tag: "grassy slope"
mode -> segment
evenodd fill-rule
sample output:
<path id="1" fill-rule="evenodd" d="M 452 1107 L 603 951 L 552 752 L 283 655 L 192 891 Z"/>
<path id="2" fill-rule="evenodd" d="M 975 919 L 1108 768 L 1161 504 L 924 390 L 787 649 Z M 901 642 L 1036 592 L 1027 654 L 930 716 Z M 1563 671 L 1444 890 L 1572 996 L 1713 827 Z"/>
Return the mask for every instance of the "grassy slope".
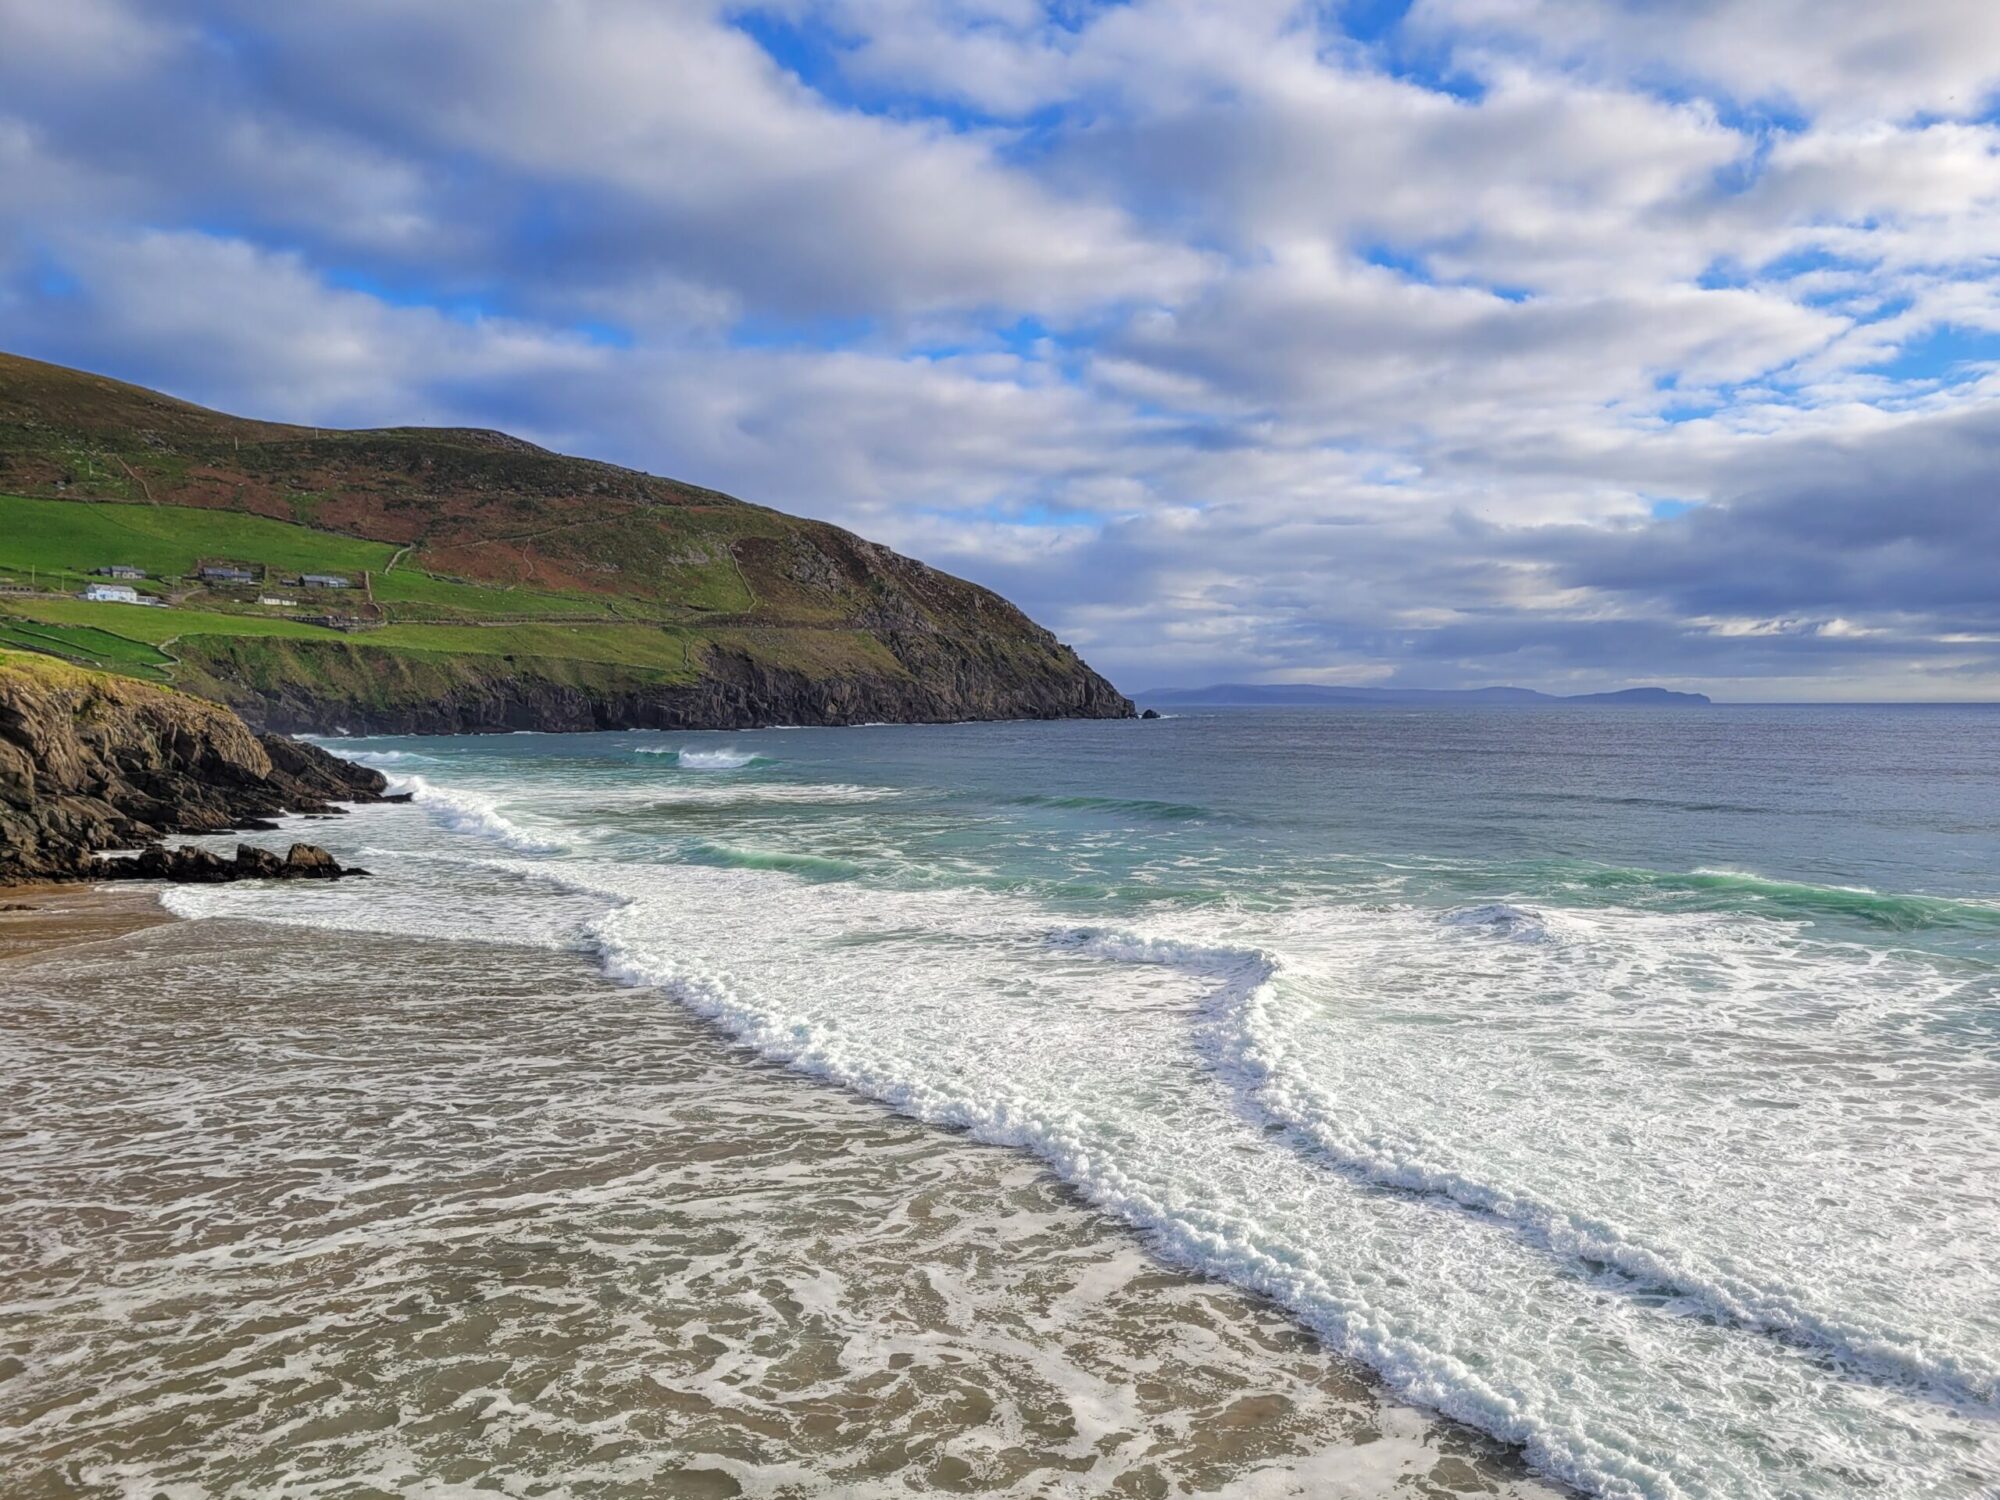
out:
<path id="1" fill-rule="evenodd" d="M 760 599 L 793 592 L 775 575 L 773 595 L 753 588 L 758 559 L 745 555 L 746 544 L 832 530 L 687 485 L 542 450 L 502 434 L 451 429 L 321 430 L 238 419 L 99 377 L 0 354 L 0 492 L 190 507 L 293 523 L 387 547 L 346 549 L 347 568 L 384 567 L 389 556 L 407 545 L 414 570 L 469 582 L 715 612 L 752 610 Z M 232 544 L 228 528 L 193 539 L 188 550 L 220 551 Z M 123 525 L 144 532 L 149 523 L 131 518 Z M 802 619 L 826 614 L 808 606 Z"/>
<path id="2" fill-rule="evenodd" d="M 508 585 L 477 584 L 438 577 L 398 559 L 399 548 L 252 515 L 171 505 L 95 504 L 0 495 L 0 581 L 25 583 L 32 579 L 43 588 L 76 592 L 92 581 L 91 568 L 117 563 L 141 567 L 150 577 L 135 584 L 143 592 L 161 594 L 161 577 L 192 578 L 198 566 L 213 563 L 261 564 L 273 571 L 272 591 L 293 598 L 299 594 L 274 576 L 310 572 L 370 577 L 373 598 L 390 618 L 618 617 L 617 601 L 603 596 Z M 344 595 L 325 594 L 322 601 L 352 604 Z"/>
<path id="3" fill-rule="evenodd" d="M 57 625 L 13 617 L 0 617 L 0 647 L 57 655 L 85 666 L 159 682 L 168 680 L 172 659 L 152 646 L 133 639 L 93 627 Z"/>
<path id="4" fill-rule="evenodd" d="M 329 693 L 357 694 L 371 672 L 408 693 L 445 691 L 463 659 L 533 662 L 536 674 L 589 687 L 593 667 L 610 687 L 690 681 L 713 650 L 820 680 L 919 676 L 969 663 L 999 677 L 1074 677 L 1081 664 L 1003 599 L 837 530 L 668 480 L 548 452 L 500 434 L 451 430 L 322 431 L 231 418 L 103 378 L 0 354 L 0 582 L 75 591 L 95 566 L 129 562 L 152 575 L 137 586 L 174 602 L 167 610 L 0 593 L 0 637 L 115 670 L 225 690 L 239 670 L 270 683 L 323 681 Z M 202 563 L 263 564 L 274 577 L 263 589 L 203 590 L 192 576 Z M 305 595 L 276 577 L 304 572 L 367 573 L 371 589 Z M 364 613 L 381 628 L 345 635 L 283 615 Z M 297 611 L 260 608 L 254 598 L 263 591 L 301 599 Z"/>

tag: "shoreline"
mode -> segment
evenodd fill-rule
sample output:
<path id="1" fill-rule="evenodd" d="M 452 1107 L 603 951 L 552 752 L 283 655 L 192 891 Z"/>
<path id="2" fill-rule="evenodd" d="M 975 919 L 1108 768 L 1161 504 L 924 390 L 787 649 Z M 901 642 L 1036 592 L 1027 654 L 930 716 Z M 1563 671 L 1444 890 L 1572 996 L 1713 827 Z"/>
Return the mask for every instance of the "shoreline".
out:
<path id="1" fill-rule="evenodd" d="M 1979 843 L 1933 861 L 1959 899 L 1904 895 L 1903 845 L 1831 842 L 1824 789 L 1786 781 L 1752 808 L 1697 734 L 1629 767 L 1608 763 L 1650 737 L 1614 724 L 1568 755 L 1605 778 L 1544 797 L 1532 728 L 1494 731 L 1520 804 L 1498 814 L 1480 787 L 1413 814 L 1411 784 L 1458 787 L 1466 742 L 1455 728 L 1427 740 L 1403 723 L 1282 740 L 1216 716 L 1160 762 L 1122 757 L 1123 732 L 844 736 L 742 736 L 763 764 L 711 753 L 724 737 L 588 736 L 449 748 L 375 741 L 360 759 L 411 773 L 418 806 L 361 810 L 346 833 L 379 882 L 160 891 L 178 922 L 11 966 L 0 1046 L 24 1092 L 12 1168 L 24 1256 L 128 1229 L 216 1288 L 189 1316 L 234 1318 L 268 1254 L 291 1326 L 330 1328 L 354 1356 L 397 1340 L 396 1309 L 328 1307 L 321 1287 L 389 1288 L 450 1272 L 453 1307 L 510 1306 L 520 1356 L 558 1340 L 578 1371 L 649 1371 L 690 1336 L 711 1356 L 632 1460 L 707 1451 L 690 1411 L 730 1428 L 744 1493 L 791 1494 L 773 1462 L 821 1492 L 853 1477 L 1026 1494 L 1302 1493 L 1380 1500 L 1399 1492 L 1353 1452 L 1415 1464 L 1449 1412 L 1520 1449 L 1477 1443 L 1467 1483 L 1405 1492 L 1518 1493 L 1529 1459 L 1589 1494 L 1662 1484 L 1719 1496 L 1836 1492 L 1861 1473 L 1884 1495 L 1929 1492 L 1947 1444 L 1969 1455 L 1954 1474 L 2000 1472 L 1996 1431 L 1972 1410 L 1993 1348 L 1983 1272 L 1939 1284 L 1920 1260 L 1871 1260 L 1866 1216 L 1803 1235 L 1789 1207 L 1823 1175 L 1897 1221 L 1985 1232 L 1977 1171 L 1996 1137 L 1923 1089 L 1932 1070 L 1975 1063 L 1982 994 L 1961 980 L 1998 942 Z M 1073 1414 L 1061 1443 L 932 1407 L 923 1441 L 982 1448 L 971 1473 L 896 1465 L 874 1405 L 905 1368 L 850 1367 L 846 1353 L 890 1346 L 918 1363 L 948 1347 L 953 1380 L 989 1403 L 1017 1383 L 1014 1360 L 1056 1370 L 1039 1410 Z M 1837 789 L 1865 814 L 1921 804 L 1988 828 L 1974 785 L 1922 775 Z M 497 1351 L 477 1408 L 554 1432 L 542 1391 Z M 1038 1286 L 1066 1310 L 1107 1277 L 1120 1289 L 1113 1328 L 1036 1314 Z M 751 1278 L 727 1336 L 708 1323 L 716 1255 Z M 1874 1070 L 1869 1093 L 1823 1039 L 1832 995 Z M 1762 1082 L 1776 1057 L 1822 1109 L 1774 1113 Z M 1731 1062 L 1749 1093 L 1682 1070 L 1691 1033 Z M 985 1486 L 1022 1453 L 1036 1475 L 1087 1474 L 1088 1488 Z M 1171 1456 L 1140 1488 L 1103 1456 L 1145 1447 Z M 543 1474 L 637 1500 L 650 1492 L 558 1464 Z M 1243 1436 L 1187 1481 L 1187 1439 Z M 591 1416 L 593 1433 L 652 1412 L 652 1391 Z M 1607 847 L 1601 810 L 1614 789 L 1638 831 Z M 774 1450 L 737 1422 L 748 1398 L 791 1446 Z M 1154 1381 L 1209 1370 L 1228 1401 Z M 1902 1109 L 1896 1135 L 1847 1128 L 1881 1107 Z M 429 1349 L 406 1350 L 404 1373 L 421 1387 L 437 1374 Z M 1280 1378 L 1265 1357 L 1279 1345 L 1317 1373 Z M 153 1184 L 194 1186 L 147 1225 Z M 1398 828 L 1418 853 L 1354 854 Z M 1774 1454 L 1758 1434 L 1783 1428 L 1816 1441 Z M 1103 1450 L 1081 1412 L 1122 1412 Z M 1185 1347 L 1196 1334 L 1230 1345 L 1222 1367 Z M 942 1229 L 936 1173 L 948 1163 L 956 1208 Z M 1329 776 L 1374 794 L 1310 801 Z M 1956 723 L 1929 731 L 1941 755 L 1961 752 Z M 1708 1031 L 1723 994 L 1746 1024 Z M 248 1393 L 268 1377 L 231 1365 L 218 1371 Z M 587 1306 L 625 1319 L 576 1331 Z M 1662 1098 L 1680 1124 L 1652 1132 Z"/>
<path id="2" fill-rule="evenodd" d="M 107 885 L 89 880 L 0 884 L 0 965 L 62 949 L 117 939 L 153 927 L 181 921 L 159 900 L 163 887 L 152 883 Z"/>
<path id="3" fill-rule="evenodd" d="M 665 995 L 604 980 L 585 957 L 483 944 L 335 932 L 241 919 L 181 920 L 165 910 L 151 887 L 105 891 L 46 886 L 26 898 L 42 910 L 3 914 L 18 926 L 43 928 L 38 941 L 3 950 L 13 980 L 31 989 L 71 969 L 64 952 L 88 953 L 63 986 L 65 1008 L 141 1039 L 214 1028 L 261 1058 L 255 1019 L 265 1010 L 283 1016 L 288 1047 L 304 1029 L 324 1051 L 341 1048 L 353 1031 L 388 1025 L 398 1043 L 376 1066 L 424 1070 L 435 1065 L 406 1043 L 422 1035 L 445 1050 L 462 1043 L 464 1025 L 500 1025 L 492 1066 L 503 1072 L 548 1045 L 540 1027 L 566 1026 L 581 999 L 659 1040 L 608 1029 L 581 1057 L 602 1046 L 666 1048 L 679 1070 L 643 1116 L 619 1115 L 595 1149 L 645 1159 L 642 1176 L 666 1185 L 639 1193 L 626 1210 L 654 1226 L 632 1243 L 649 1254 L 704 1222 L 731 1242 L 760 1245 L 756 1259 L 796 1255 L 792 1240 L 867 1205 L 846 1248 L 812 1257 L 813 1268 L 788 1296 L 808 1311 L 810 1276 L 873 1283 L 865 1318 L 850 1307 L 840 1314 L 842 1348 L 872 1341 L 917 1351 L 918 1365 L 881 1368 L 868 1381 L 917 1379 L 943 1340 L 954 1352 L 941 1368 L 993 1366 L 984 1406 L 911 1409 L 927 1458 L 906 1449 L 857 1456 L 871 1441 L 848 1417 L 816 1438 L 811 1426 L 792 1435 L 802 1446 L 787 1468 L 837 1490 L 841 1465 L 861 1460 L 879 1483 L 920 1470 L 949 1488 L 1012 1494 L 1124 1493 L 1086 1480 L 1111 1459 L 1085 1456 L 1058 1431 L 1088 1408 L 1121 1433 L 1117 1474 L 1126 1481 L 1130 1446 L 1179 1454 L 1173 1463 L 1232 1493 L 1258 1496 L 1503 1494 L 1549 1500 L 1571 1492 L 1531 1471 L 1515 1450 L 1397 1397 L 1371 1372 L 1328 1349 L 1274 1301 L 1171 1265 L 1138 1233 L 1095 1208 L 1028 1152 L 995 1149 L 951 1130 L 921 1123 L 846 1089 L 766 1060 Z M 281 1116 L 274 1144 L 296 1130 L 308 1155 L 394 1152 L 401 1142 L 354 1127 L 353 1100 L 311 1130 L 312 1092 L 272 1080 Z M 595 1090 L 624 1091 L 629 1079 L 563 1064 L 561 1094 L 534 1091 L 522 1106 L 591 1118 Z M 504 1204 L 548 1172 L 575 1173 L 566 1148 L 558 1157 L 503 1169 L 482 1157 L 466 1167 L 482 1183 L 481 1200 Z M 1005 1385 L 1031 1369 L 1054 1385 L 1040 1397 L 1056 1404 L 997 1445 L 991 1403 L 1018 1399 Z M 774 1339 L 773 1358 L 802 1333 L 797 1311 L 774 1316 L 759 1292 L 753 1314 L 725 1342 L 761 1347 Z M 528 1232 L 533 1240 L 562 1239 L 568 1218 L 591 1215 L 592 1194 L 626 1191 L 627 1175 L 615 1173 L 577 1199 L 552 1199 Z M 733 1439 L 722 1443 L 714 1494 L 758 1493 L 761 1438 L 747 1452 Z M 912 1344 L 908 1320 L 932 1317 L 907 1299 L 942 1276 L 971 1302 Z M 122 946 L 162 998 L 136 1011 L 108 988 Z M 416 973 L 446 1009 L 413 1033 L 395 1016 Z M 444 1186 L 410 1196 L 391 1223 L 418 1223 L 464 1199 Z M 228 1077 L 215 1126 L 236 1133 L 239 1092 L 262 1093 L 256 1068 Z M 669 1141 L 658 1137 L 655 1109 L 680 1116 L 693 1096 L 719 1112 Z M 931 1245 L 943 1162 L 952 1201 L 968 1226 Z M 280 1157 L 267 1166 L 231 1166 L 224 1176 L 254 1198 L 265 1173 L 294 1174 Z M 250 1255 L 254 1238 L 229 1251 L 230 1191 L 224 1191 L 219 1223 L 203 1234 L 218 1255 Z M 656 1304 L 654 1315 L 712 1321 L 702 1291 Z M 138 1040 L 118 1064 L 146 1079 L 161 1064 L 151 1049 L 182 1042 Z M 264 1317 L 271 1309 L 233 1290 L 203 1316 Z M 674 1183 L 733 1171 L 727 1191 L 686 1200 Z M 1024 1443 L 1036 1457 L 1017 1477 L 1041 1476 L 1030 1488 L 977 1482 L 1030 1462 L 1012 1451 Z M 262 1232 L 311 1241 L 320 1230 L 284 1215 Z M 619 1338 L 614 1329 L 576 1348 L 579 1360 L 607 1357 Z M 127 1362 L 172 1332 L 147 1325 L 119 1357 Z M 559 1318 L 522 1320 L 523 1347 L 550 1336 Z M 166 1452 L 157 1478 L 191 1478 L 184 1453 Z M 1036 1314 L 1021 1328 L 1014 1322 L 1053 1295 L 1047 1310 L 1074 1303 L 1077 1318 Z M 203 1141 L 191 1137 L 159 1148 L 203 1158 Z M 304 979 L 316 953 L 339 977 Z M 401 1336 L 392 1320 L 369 1336 L 393 1347 Z M 534 986 L 504 1002 L 513 1022 L 494 1016 L 500 998 L 525 982 Z M 288 1290 L 305 1310 L 319 1307 L 319 1291 Z M 362 961 L 391 966 L 360 978 L 343 971 Z M 710 1458 L 692 1430 L 672 1436 Z M 90 1047 L 119 1046 L 91 1025 Z M 332 1089 L 342 1096 L 374 1086 L 351 1081 Z M 799 1177 L 801 1152 L 824 1163 Z M 962 1261 L 982 1241 L 977 1275 Z M 1127 1373 L 1104 1387 L 1104 1362 Z M 884 1397 L 853 1392 L 866 1411 Z M 513 1140 L 495 1140 L 496 1154 L 518 1149 Z M 475 1098 L 483 1086 L 452 1077 Z M 235 1021 L 210 1018 L 233 1004 Z M 516 1044 L 514 1024 L 535 1033 Z M 298 981 L 272 989 L 279 973 Z M 176 1093 L 192 1085 L 171 1074 Z M 988 1283 L 1016 1289 L 997 1297 Z M 318 1139 L 326 1131 L 350 1145 Z"/>

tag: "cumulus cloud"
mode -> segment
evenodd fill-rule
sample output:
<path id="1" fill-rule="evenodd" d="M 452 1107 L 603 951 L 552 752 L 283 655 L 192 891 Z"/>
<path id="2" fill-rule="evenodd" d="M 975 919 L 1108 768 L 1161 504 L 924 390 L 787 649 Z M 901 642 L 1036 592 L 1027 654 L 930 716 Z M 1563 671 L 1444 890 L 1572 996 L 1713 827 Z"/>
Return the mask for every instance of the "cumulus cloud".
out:
<path id="1" fill-rule="evenodd" d="M 1996 512 L 1984 499 L 2000 410 L 2000 33 L 1987 6 L 1573 4 L 1565 0 L 1421 0 L 1399 24 L 1343 30 L 1347 10 L 1280 0 L 766 0 L 501 0 L 478 8 L 410 0 L 82 0 L 55 7 L 0 0 L 0 343 L 260 415 L 335 424 L 426 421 L 485 424 L 834 519 L 1008 591 L 1129 686 L 1223 677 L 1598 687 L 1647 678 L 1753 696 L 2000 696 Z"/>
<path id="2" fill-rule="evenodd" d="M 1410 23 L 1450 45 L 1526 50 L 1540 56 L 1579 63 L 1610 77 L 1704 89 L 1747 104 L 1778 103 L 1820 119 L 1901 119 L 1921 114 L 1963 117 L 1984 112 L 2000 85 L 2000 12 L 1978 0 L 1934 0 L 1918 5 L 1885 6 L 1873 0 L 1762 0 L 1753 7 L 1701 0 L 1659 5 L 1652 0 L 1417 0 Z"/>
<path id="3" fill-rule="evenodd" d="M 352 128 L 430 156 L 463 155 L 508 188 L 506 206 L 531 219 L 538 255 L 550 274 L 580 273 L 612 283 L 666 266 L 733 294 L 747 310 L 789 316 L 871 316 L 967 306 L 1052 312 L 1111 297 L 1155 298 L 1185 286 L 1203 263 L 1187 246 L 1150 237 L 1113 203 L 1064 195 L 1003 160 L 1003 140 L 931 121 L 837 107 L 795 79 L 714 4 L 651 5 L 640 0 L 501 0 L 476 8 L 359 0 L 253 12 L 284 90 Z"/>

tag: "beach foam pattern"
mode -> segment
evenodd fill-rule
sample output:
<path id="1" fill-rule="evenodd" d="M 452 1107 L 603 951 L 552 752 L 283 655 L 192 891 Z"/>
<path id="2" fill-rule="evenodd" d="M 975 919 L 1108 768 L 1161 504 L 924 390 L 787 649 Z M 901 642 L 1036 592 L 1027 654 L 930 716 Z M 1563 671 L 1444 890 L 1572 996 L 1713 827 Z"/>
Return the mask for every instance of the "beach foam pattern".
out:
<path id="1" fill-rule="evenodd" d="M 1643 1229 L 1553 1208 L 1516 1187 L 1499 1187 L 1366 1112 L 1334 1110 L 1328 1088 L 1287 1073 L 1295 1056 L 1314 1054 L 1279 1005 L 1280 968 L 1268 953 L 1173 932 L 1050 930 L 1045 915 L 1014 901 L 955 892 L 889 897 L 851 884 L 801 888 L 781 874 L 588 867 L 568 877 L 626 903 L 596 926 L 613 978 L 662 987 L 768 1057 L 850 1086 L 916 1117 L 1035 1152 L 1096 1203 L 1143 1228 L 1169 1258 L 1277 1298 L 1335 1346 L 1381 1371 L 1400 1392 L 1522 1445 L 1548 1471 L 1605 1495 L 1733 1497 L 1793 1493 L 1937 1494 L 1934 1455 L 1959 1450 L 2000 1471 L 1994 1431 L 1964 1407 L 1991 1409 L 1992 1374 L 1982 1308 L 1918 1303 L 1855 1319 L 1828 1310 L 1875 1288 L 1841 1283 L 1857 1266 L 1814 1267 L 1810 1241 L 1789 1262 L 1722 1269 L 1689 1249 L 1666 1201 Z M 1748 1400 L 1774 1431 L 1837 1434 L 1836 1446 L 1773 1451 L 1731 1442 Z M 1657 1401 L 1658 1370 L 1704 1366 L 1732 1372 L 1723 1389 L 1681 1391 L 1671 1412 Z M 1481 1081 L 1434 1062 L 1409 1070 L 1476 1097 Z M 1363 973 L 1391 946 L 1371 924 L 1352 960 Z M 731 919 L 767 935 L 752 954 L 726 936 Z M 1672 1454 L 1702 1451 L 1701 1472 L 1676 1472 Z M 1365 1083 L 1371 1102 L 1405 1081 L 1378 1075 Z"/>
<path id="2" fill-rule="evenodd" d="M 1332 1349 L 1368 1364 L 1398 1392 L 1521 1447 L 1546 1472 L 1594 1493 L 1651 1500 L 1773 1500 L 1793 1496 L 1988 1496 L 2000 1486 L 2000 1217 L 1990 1187 L 2000 1176 L 2000 993 L 1991 898 L 1775 877 L 1690 859 L 1684 871 L 1565 857 L 1485 861 L 1425 852 L 1367 857 L 1288 836 L 1285 809 L 1209 794 L 927 791 L 911 772 L 835 758 L 804 730 L 783 765 L 728 780 L 680 766 L 628 776 L 558 759 L 436 776 L 424 821 L 371 810 L 384 880 L 451 894 L 460 934 L 582 950 L 619 983 L 680 1003 L 763 1055 L 928 1121 L 1028 1152 L 1171 1261 L 1276 1299 Z M 237 888 L 174 895 L 177 908 L 389 931 L 440 903 Z M 1619 797 L 1620 816 L 1750 818 L 1759 805 L 1701 794 Z M 519 858 L 497 824 L 549 839 Z"/>
<path id="3" fill-rule="evenodd" d="M 10 1497 L 592 1495 L 600 1500 L 968 1491 L 1033 1500 L 1131 1493 L 1487 1495 L 1552 1500 L 1491 1444 L 1394 1405 L 1265 1305 L 1220 1285 L 1169 1274 L 1029 1158 L 991 1151 L 747 1059 L 656 994 L 595 983 L 572 954 L 210 920 L 12 970 L 0 1058 L 14 1084 L 0 1179 L 4 1465 Z"/>

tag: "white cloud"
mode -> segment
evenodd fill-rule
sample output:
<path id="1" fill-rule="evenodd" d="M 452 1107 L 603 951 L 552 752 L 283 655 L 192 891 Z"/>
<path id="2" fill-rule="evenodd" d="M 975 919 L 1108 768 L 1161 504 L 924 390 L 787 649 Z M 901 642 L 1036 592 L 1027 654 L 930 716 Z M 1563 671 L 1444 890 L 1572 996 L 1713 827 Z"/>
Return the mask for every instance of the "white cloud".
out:
<path id="1" fill-rule="evenodd" d="M 582 0 L 560 6 L 505 0 L 477 8 L 361 0 L 337 7 L 302 6 L 271 13 L 261 22 L 288 85 L 425 153 L 465 153 L 565 205 L 542 229 L 546 243 L 612 281 L 658 265 L 733 293 L 755 310 L 790 317 L 908 314 L 958 306 L 1061 313 L 1110 300 L 1169 296 L 1200 274 L 1204 258 L 1184 246 L 1150 239 L 1115 205 L 1063 195 L 1003 161 L 1004 140 L 836 107 L 798 83 L 711 5 Z"/>
<path id="2" fill-rule="evenodd" d="M 58 88 L 65 79 L 90 75 L 119 80 L 156 65 L 188 43 L 188 28 L 122 0 L 0 0 L 0 34 L 7 42 L 0 54 L 0 73 L 17 87 L 39 83 L 42 87 Z"/>
<path id="3" fill-rule="evenodd" d="M 1963 117 L 1984 111 L 2000 86 L 2000 11 L 1981 0 L 1935 0 L 1887 6 L 1876 0 L 1760 0 L 1751 6 L 1700 0 L 1663 4 L 1648 0 L 1417 0 L 1411 22 L 1451 45 L 1524 48 L 1616 78 L 1704 87 L 1746 103 L 1781 103 L 1832 120 L 1901 119 L 1918 114 Z"/>

